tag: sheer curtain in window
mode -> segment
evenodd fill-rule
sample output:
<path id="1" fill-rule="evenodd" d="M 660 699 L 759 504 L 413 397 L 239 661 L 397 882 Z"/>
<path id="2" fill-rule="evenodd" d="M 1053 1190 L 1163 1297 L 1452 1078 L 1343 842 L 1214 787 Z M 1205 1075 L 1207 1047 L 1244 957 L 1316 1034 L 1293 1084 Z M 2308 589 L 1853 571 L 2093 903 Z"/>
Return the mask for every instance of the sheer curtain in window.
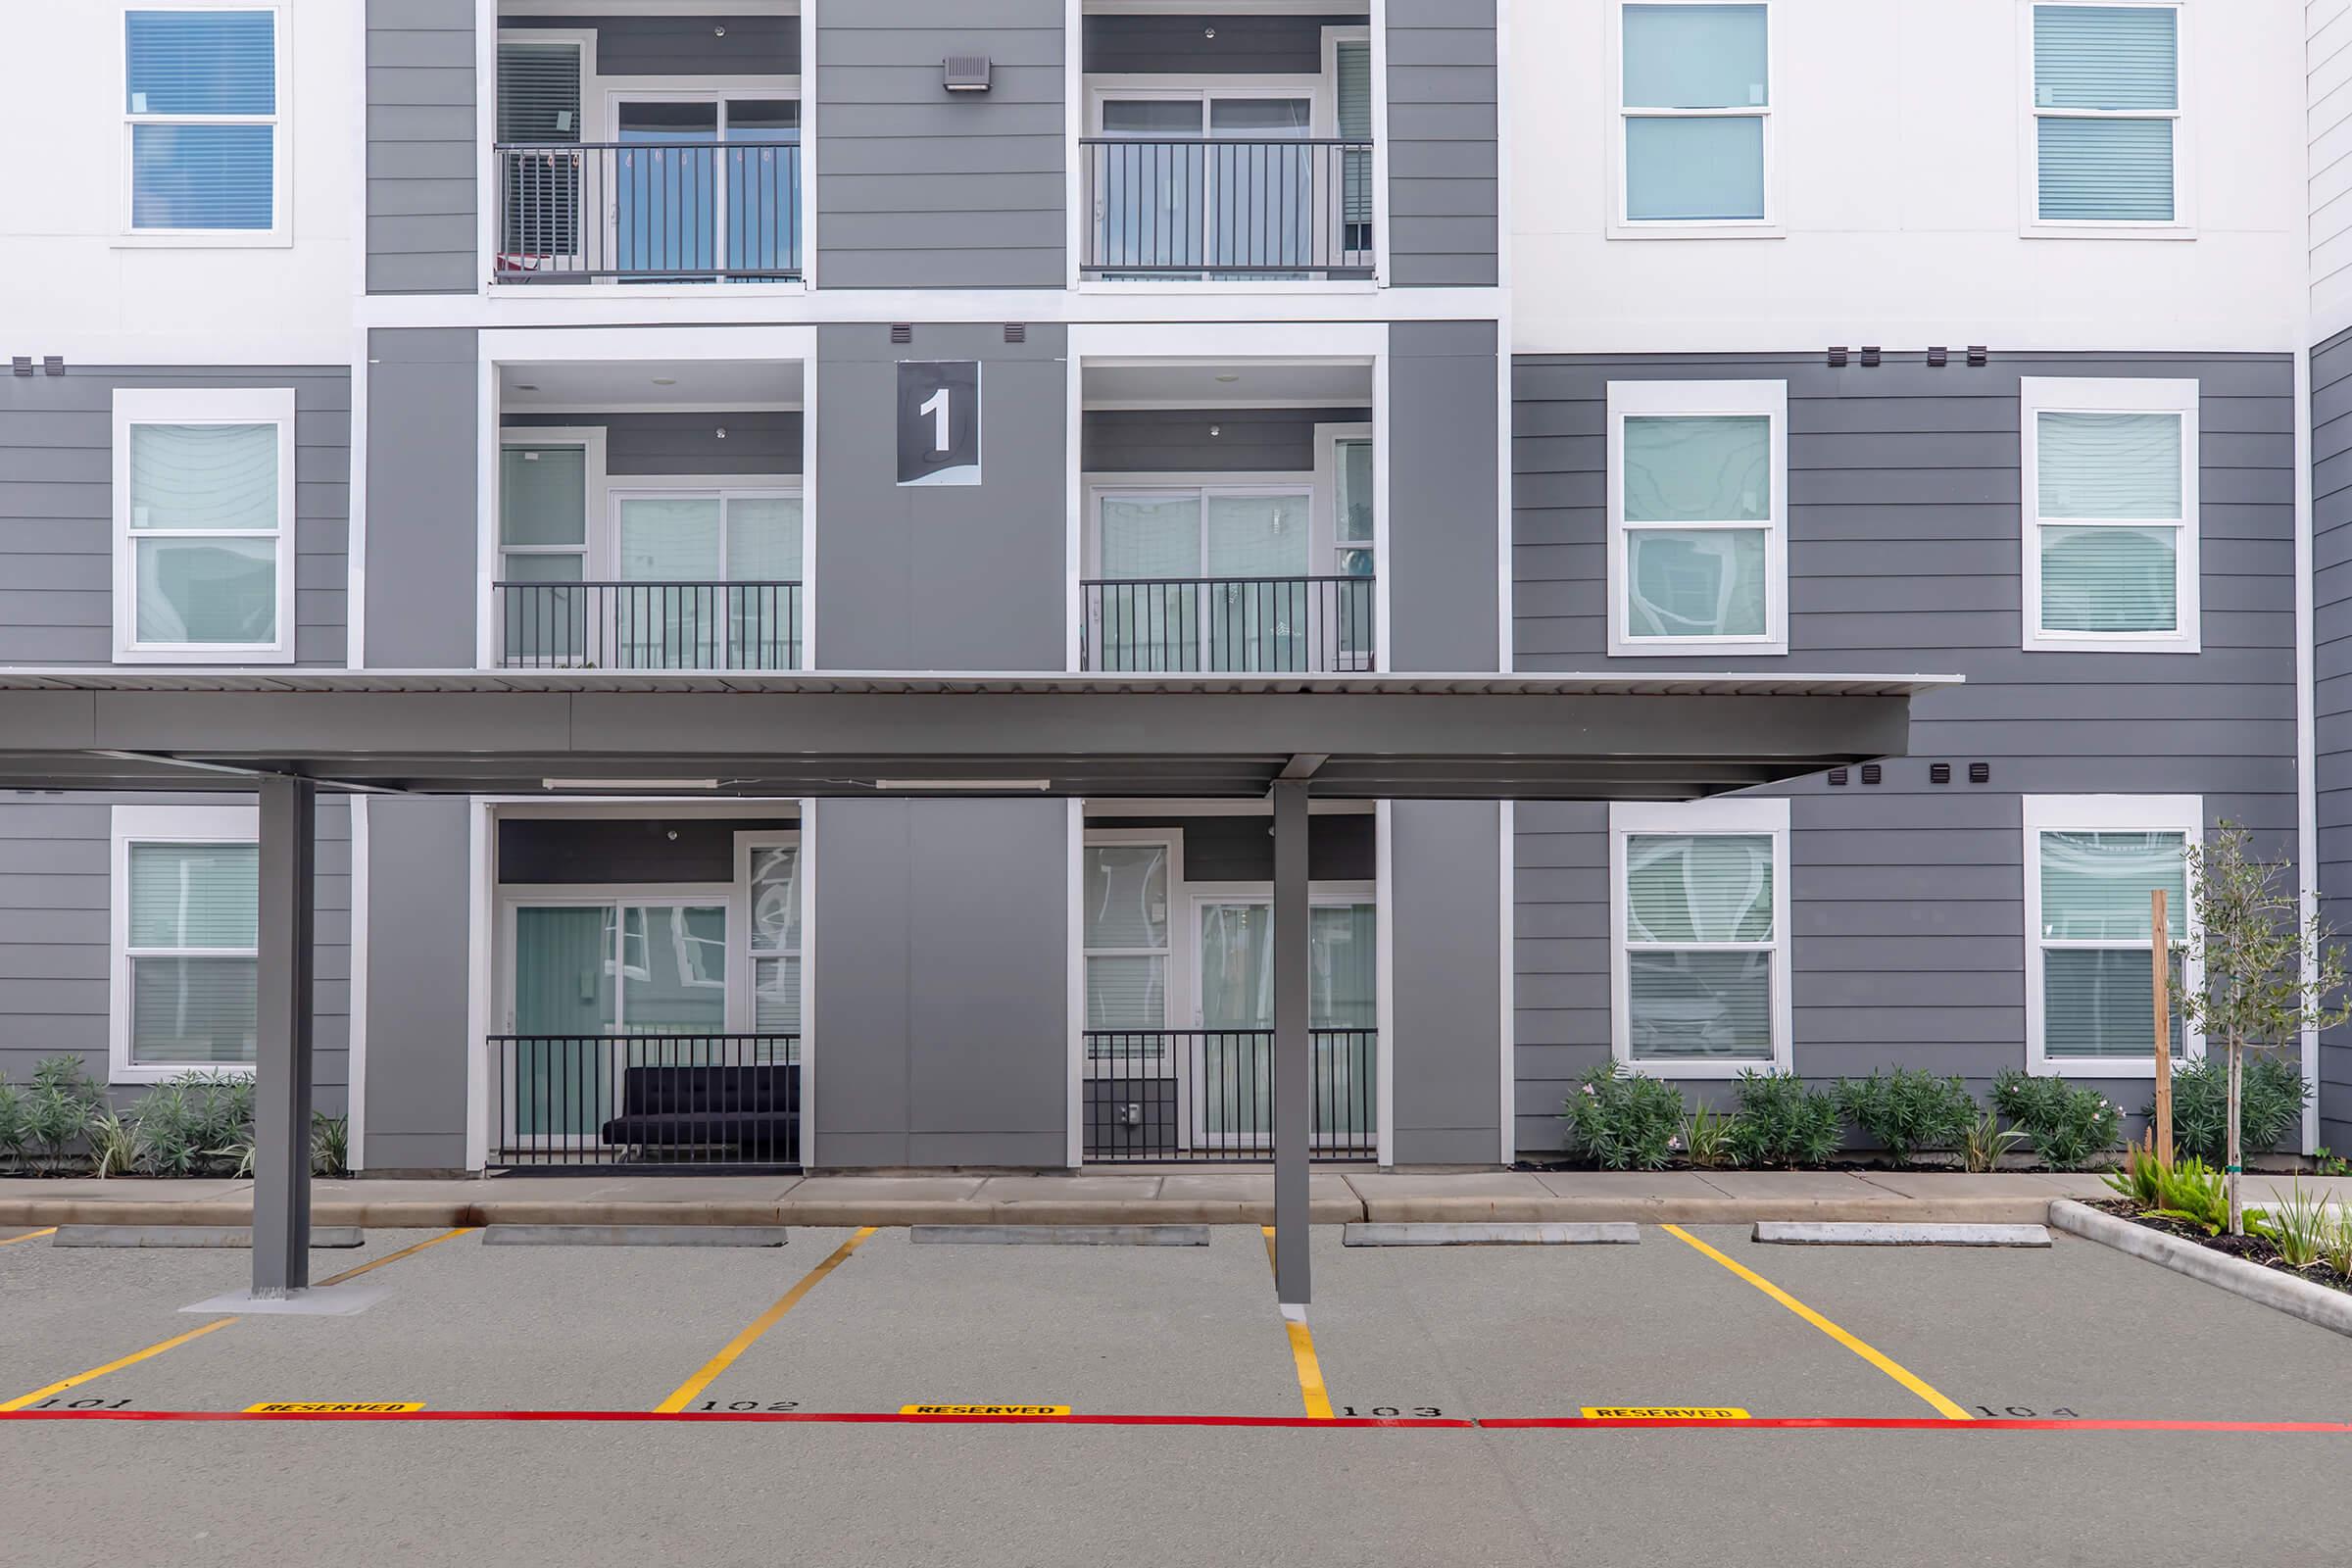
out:
<path id="1" fill-rule="evenodd" d="M 278 428 L 277 424 L 137 424 L 129 429 L 129 519 L 137 577 L 136 638 L 141 644 L 272 644 L 277 637 L 280 516 Z"/>

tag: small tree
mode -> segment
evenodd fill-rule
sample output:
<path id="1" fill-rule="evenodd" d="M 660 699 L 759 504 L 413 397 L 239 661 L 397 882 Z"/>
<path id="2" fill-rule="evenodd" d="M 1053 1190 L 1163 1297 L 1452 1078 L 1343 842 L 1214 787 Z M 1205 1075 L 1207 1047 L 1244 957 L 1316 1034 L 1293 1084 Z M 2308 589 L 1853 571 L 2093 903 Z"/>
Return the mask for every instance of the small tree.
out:
<path id="1" fill-rule="evenodd" d="M 2224 821 L 2210 842 L 2187 848 L 2189 877 L 2198 929 L 2179 950 L 2201 967 L 2200 985 L 2180 996 L 2183 1017 L 2212 1043 L 2227 1047 L 2227 1170 L 2230 1233 L 2243 1235 L 2241 1118 L 2244 1052 L 2248 1046 L 2277 1047 L 2293 1043 L 2305 1028 L 2330 1028 L 2352 1017 L 2352 1007 L 2342 1000 L 2347 975 L 2343 950 L 2329 942 L 2334 934 L 2316 912 L 2303 920 L 2287 862 L 2263 860 L 2254 855 L 2249 831 Z M 2316 959 L 2307 975 L 2303 961 L 2307 954 Z"/>

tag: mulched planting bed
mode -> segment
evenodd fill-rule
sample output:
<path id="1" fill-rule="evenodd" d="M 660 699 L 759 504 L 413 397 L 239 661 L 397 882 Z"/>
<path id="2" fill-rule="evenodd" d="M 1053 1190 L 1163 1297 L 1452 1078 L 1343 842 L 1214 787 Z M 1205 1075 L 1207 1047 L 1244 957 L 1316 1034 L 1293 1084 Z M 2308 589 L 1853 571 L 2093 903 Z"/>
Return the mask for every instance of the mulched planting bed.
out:
<path id="1" fill-rule="evenodd" d="M 2282 1262 L 2274 1244 L 2259 1237 L 2205 1236 L 2201 1229 L 2165 1218 L 2144 1217 L 2135 1204 L 2124 1200 L 2110 1200 L 2088 1205 L 2097 1209 L 2193 1243 L 2201 1247 L 2352 1295 L 2352 1278 L 2338 1273 L 2323 1261 L 2304 1269 L 2292 1269 Z"/>

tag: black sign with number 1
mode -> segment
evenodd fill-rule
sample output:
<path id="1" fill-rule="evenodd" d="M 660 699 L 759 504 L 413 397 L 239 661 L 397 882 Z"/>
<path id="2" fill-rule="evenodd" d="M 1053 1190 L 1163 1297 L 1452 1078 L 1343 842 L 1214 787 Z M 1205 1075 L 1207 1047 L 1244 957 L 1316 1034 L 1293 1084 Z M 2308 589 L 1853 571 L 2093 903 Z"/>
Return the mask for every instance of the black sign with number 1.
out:
<path id="1" fill-rule="evenodd" d="M 898 485 L 975 486 L 982 482 L 979 392 L 981 368 L 977 362 L 901 362 L 897 368 Z"/>

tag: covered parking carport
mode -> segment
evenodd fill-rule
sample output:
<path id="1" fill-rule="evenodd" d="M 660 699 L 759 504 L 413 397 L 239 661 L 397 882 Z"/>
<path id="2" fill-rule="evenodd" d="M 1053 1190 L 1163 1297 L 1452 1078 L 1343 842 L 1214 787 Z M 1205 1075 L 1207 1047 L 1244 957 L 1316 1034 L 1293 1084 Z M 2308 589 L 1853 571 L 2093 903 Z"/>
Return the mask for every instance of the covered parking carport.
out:
<path id="1" fill-rule="evenodd" d="M 1201 675 L 683 674 L 590 671 L 164 671 L 20 668 L 0 671 L 0 788 L 103 791 L 253 788 L 261 806 L 253 1298 L 281 1298 L 309 1289 L 313 829 L 318 791 L 459 796 L 545 791 L 568 800 L 691 788 L 700 797 L 1036 796 L 1272 800 L 1274 840 L 1274 1105 L 1277 1294 L 1287 1307 L 1310 1300 L 1306 1216 L 1310 1127 L 1308 800 L 1686 801 L 1907 751 L 1910 698 L 1958 677 L 1874 674 Z"/>

